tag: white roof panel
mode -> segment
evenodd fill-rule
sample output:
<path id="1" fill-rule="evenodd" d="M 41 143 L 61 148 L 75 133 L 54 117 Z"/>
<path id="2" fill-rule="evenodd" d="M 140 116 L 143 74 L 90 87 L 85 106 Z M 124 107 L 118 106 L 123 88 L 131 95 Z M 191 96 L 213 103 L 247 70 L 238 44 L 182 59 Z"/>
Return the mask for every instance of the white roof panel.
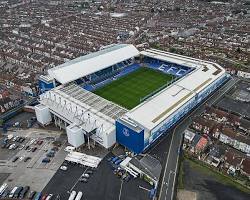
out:
<path id="1" fill-rule="evenodd" d="M 48 70 L 48 74 L 62 84 L 64 84 L 78 79 L 85 76 L 96 72 L 118 63 L 128 59 L 139 55 L 139 51 L 132 45 L 126 44 L 117 44 L 119 45 L 114 45 L 110 47 L 88 55 L 80 57 L 65 63 L 54 68 Z"/>

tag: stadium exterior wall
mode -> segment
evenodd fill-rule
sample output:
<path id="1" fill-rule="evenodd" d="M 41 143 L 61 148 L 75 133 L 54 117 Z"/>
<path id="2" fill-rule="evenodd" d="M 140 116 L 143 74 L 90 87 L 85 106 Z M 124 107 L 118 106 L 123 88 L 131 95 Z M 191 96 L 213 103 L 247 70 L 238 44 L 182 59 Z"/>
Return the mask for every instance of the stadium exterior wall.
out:
<path id="1" fill-rule="evenodd" d="M 140 130 L 139 132 L 136 131 L 124 124 L 118 121 L 116 121 L 116 139 L 119 144 L 121 144 L 126 147 L 130 150 L 137 154 L 142 152 L 144 148 L 144 130 Z"/>

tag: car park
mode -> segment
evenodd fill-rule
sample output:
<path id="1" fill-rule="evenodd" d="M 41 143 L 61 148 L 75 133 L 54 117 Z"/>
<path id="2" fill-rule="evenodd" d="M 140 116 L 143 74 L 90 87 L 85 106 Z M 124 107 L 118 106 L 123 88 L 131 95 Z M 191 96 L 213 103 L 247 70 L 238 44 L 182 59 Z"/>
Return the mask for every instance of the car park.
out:
<path id="1" fill-rule="evenodd" d="M 32 200 L 34 197 L 36 193 L 35 191 L 30 191 L 30 193 L 29 193 L 27 198 L 30 200 Z"/>
<path id="2" fill-rule="evenodd" d="M 20 191 L 19 199 L 23 199 L 29 190 L 31 188 L 29 186 L 25 186 L 21 192 Z"/>
<path id="3" fill-rule="evenodd" d="M 16 162 L 19 158 L 17 155 L 12 161 L 12 162 Z"/>

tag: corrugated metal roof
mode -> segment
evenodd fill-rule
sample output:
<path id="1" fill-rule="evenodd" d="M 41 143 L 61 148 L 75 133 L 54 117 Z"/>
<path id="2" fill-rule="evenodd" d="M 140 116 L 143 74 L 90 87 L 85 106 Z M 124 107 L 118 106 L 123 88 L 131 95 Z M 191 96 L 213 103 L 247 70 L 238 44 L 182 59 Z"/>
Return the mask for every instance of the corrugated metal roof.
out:
<path id="1" fill-rule="evenodd" d="M 132 45 L 126 44 L 117 44 L 119 45 L 114 45 L 110 47 L 75 59 L 58 66 L 54 68 L 48 70 L 48 74 L 62 84 L 64 84 L 75 80 L 101 70 L 118 63 L 128 59 L 139 55 L 139 51 Z"/>

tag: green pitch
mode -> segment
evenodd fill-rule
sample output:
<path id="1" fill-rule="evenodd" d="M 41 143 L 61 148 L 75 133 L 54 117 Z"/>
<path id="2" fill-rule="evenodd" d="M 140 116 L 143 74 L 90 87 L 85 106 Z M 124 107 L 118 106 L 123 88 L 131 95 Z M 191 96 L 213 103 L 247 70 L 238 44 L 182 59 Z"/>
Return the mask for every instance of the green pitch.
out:
<path id="1" fill-rule="evenodd" d="M 172 75 L 162 73 L 158 71 L 147 68 L 141 68 L 131 73 L 100 88 L 94 91 L 94 93 L 104 98 L 122 106 L 128 109 L 131 109 L 139 104 L 140 104 L 140 99 L 150 94 L 159 88 L 164 85 L 172 79 Z"/>

